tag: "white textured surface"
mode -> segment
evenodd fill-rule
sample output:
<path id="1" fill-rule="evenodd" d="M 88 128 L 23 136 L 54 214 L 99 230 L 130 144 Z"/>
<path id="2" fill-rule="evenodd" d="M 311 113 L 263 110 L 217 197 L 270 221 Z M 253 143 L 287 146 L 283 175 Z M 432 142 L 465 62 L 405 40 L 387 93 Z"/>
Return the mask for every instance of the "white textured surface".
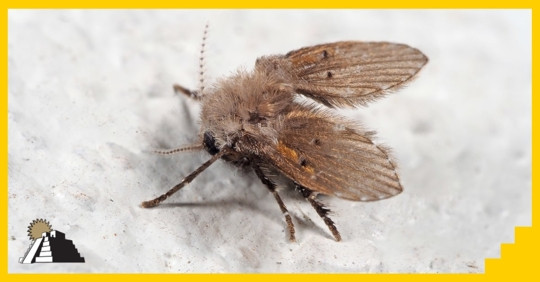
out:
<path id="1" fill-rule="evenodd" d="M 15 10 L 9 11 L 9 272 L 482 272 L 485 257 L 499 257 L 500 242 L 512 242 L 515 225 L 531 224 L 531 11 L 391 11 L 354 10 L 278 11 L 135 11 L 43 11 Z M 425 52 L 431 60 L 417 79 L 406 88 L 364 108 L 344 113 L 379 131 L 379 140 L 393 148 L 406 192 L 391 199 L 373 203 L 361 203 L 323 197 L 335 212 L 333 217 L 345 241 L 336 243 L 316 213 L 294 193 L 281 192 L 297 226 L 298 243 L 288 243 L 284 222 L 276 202 L 259 180 L 219 161 L 161 207 L 147 211 L 139 207 L 140 202 L 164 192 L 208 158 L 208 153 L 190 153 L 165 157 L 144 152 L 156 148 L 170 148 L 196 140 L 198 112 L 197 103 L 173 94 L 171 84 L 181 83 L 188 87 L 197 87 L 198 55 L 203 28 L 207 20 L 211 25 L 206 58 L 207 78 L 220 78 L 240 67 L 251 68 L 257 56 L 285 52 L 304 46 L 340 40 L 390 41 L 409 44 Z M 27 224 L 40 216 L 49 220 L 54 228 L 67 234 L 87 261 L 83 264 L 18 264 L 18 259 L 30 244 L 26 234 Z"/>

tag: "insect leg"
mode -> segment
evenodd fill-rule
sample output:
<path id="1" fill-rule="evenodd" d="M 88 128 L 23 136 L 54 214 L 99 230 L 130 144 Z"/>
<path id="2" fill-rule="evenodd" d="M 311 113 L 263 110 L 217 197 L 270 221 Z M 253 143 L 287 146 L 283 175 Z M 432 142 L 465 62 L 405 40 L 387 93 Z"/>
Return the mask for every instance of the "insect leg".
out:
<path id="1" fill-rule="evenodd" d="M 322 218 L 329 229 L 333 235 L 336 241 L 341 241 L 341 236 L 334 223 L 332 219 L 327 216 L 330 211 L 331 210 L 326 207 L 320 202 L 316 200 L 316 194 L 312 191 L 307 188 L 295 183 L 296 188 L 305 198 L 312 206 L 320 217 Z"/>
<path id="2" fill-rule="evenodd" d="M 190 174 L 186 177 L 178 184 L 176 185 L 164 194 L 152 200 L 146 201 L 141 204 L 143 208 L 150 208 L 154 207 L 158 205 L 165 200 L 170 196 L 182 188 L 189 183 L 213 163 L 224 155 L 227 151 L 226 149 L 222 149 L 221 151 L 216 154 L 209 160 L 203 164 Z"/>
<path id="3" fill-rule="evenodd" d="M 176 84 L 174 84 L 173 87 L 173 89 L 176 94 L 181 93 L 195 100 L 201 100 L 202 97 L 201 96 L 199 92 L 200 91 L 192 90 L 188 89 L 180 85 Z"/>
<path id="4" fill-rule="evenodd" d="M 295 242 L 295 232 L 294 225 L 286 207 L 276 190 L 276 184 L 267 177 L 259 166 L 254 165 L 253 167 L 257 175 L 260 179 L 267 187 L 272 193 L 276 200 L 281 210 L 285 217 L 290 237 L 289 236 L 290 241 Z"/>

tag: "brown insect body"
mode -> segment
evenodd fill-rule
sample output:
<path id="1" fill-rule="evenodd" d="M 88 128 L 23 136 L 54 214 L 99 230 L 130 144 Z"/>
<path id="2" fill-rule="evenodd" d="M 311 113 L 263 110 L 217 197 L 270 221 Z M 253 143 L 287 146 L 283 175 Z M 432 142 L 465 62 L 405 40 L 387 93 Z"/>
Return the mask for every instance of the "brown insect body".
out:
<path id="1" fill-rule="evenodd" d="M 258 59 L 253 72 L 240 71 L 230 77 L 220 81 L 200 98 L 202 103 L 201 120 L 201 146 L 215 156 L 164 196 L 142 204 L 146 207 L 155 206 L 189 182 L 216 159 L 221 158 L 236 165 L 252 167 L 261 180 L 272 192 L 286 218 L 291 240 L 294 240 L 294 226 L 285 206 L 276 191 L 276 174 L 287 177 L 317 211 L 338 241 L 342 238 L 328 215 L 329 210 L 314 198 L 319 193 L 357 201 L 380 200 L 400 193 L 402 189 L 395 166 L 390 157 L 387 149 L 372 142 L 373 133 L 338 115 L 329 108 L 336 107 L 363 105 L 402 85 L 413 77 L 428 60 L 419 50 L 404 45 L 382 42 L 338 42 L 303 48 L 281 56 L 262 57 Z M 315 102 L 298 102 L 295 96 L 300 94 L 310 98 Z M 180 91 L 195 97 L 201 97 L 194 93 L 180 87 Z"/>

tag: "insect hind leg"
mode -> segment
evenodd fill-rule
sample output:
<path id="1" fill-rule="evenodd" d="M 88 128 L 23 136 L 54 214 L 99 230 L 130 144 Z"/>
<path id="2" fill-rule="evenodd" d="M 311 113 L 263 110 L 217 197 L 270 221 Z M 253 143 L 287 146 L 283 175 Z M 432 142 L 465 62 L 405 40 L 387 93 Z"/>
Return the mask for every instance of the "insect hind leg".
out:
<path id="1" fill-rule="evenodd" d="M 341 241 L 341 236 L 334 223 L 332 219 L 328 216 L 330 209 L 326 207 L 320 202 L 316 200 L 316 193 L 315 193 L 307 188 L 295 183 L 296 188 L 312 206 L 320 217 L 321 217 L 333 235 L 336 241 Z"/>
<path id="2" fill-rule="evenodd" d="M 293 222 L 291 217 L 284 203 L 279 195 L 276 190 L 276 184 L 266 176 L 262 170 L 259 166 L 254 165 L 253 168 L 255 172 L 260 179 L 267 187 L 272 193 L 278 204 L 285 218 L 290 236 L 289 239 L 292 242 L 296 241 L 295 236 L 295 230 Z"/>

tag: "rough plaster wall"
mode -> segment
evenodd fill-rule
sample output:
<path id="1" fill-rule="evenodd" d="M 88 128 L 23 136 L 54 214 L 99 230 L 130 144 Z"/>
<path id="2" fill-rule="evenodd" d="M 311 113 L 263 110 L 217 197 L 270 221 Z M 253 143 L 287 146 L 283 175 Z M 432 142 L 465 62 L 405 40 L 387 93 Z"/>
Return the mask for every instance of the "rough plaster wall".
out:
<path id="1" fill-rule="evenodd" d="M 154 10 L 150 11 L 16 10 L 9 11 L 9 189 L 9 272 L 482 272 L 485 257 L 498 257 L 500 242 L 513 242 L 513 227 L 531 223 L 531 11 L 387 10 L 268 10 L 254 11 Z M 393 148 L 406 192 L 389 200 L 364 204 L 332 198 L 322 198 L 332 209 L 344 242 L 336 243 L 316 213 L 293 192 L 281 192 L 297 226 L 298 243 L 288 243 L 284 220 L 273 198 L 257 178 L 219 161 L 161 207 L 147 211 L 139 207 L 140 202 L 161 194 L 210 157 L 205 153 L 188 153 L 167 157 L 147 153 L 154 148 L 172 148 L 196 140 L 199 110 L 196 102 L 174 95 L 171 86 L 174 82 L 197 88 L 198 57 L 203 27 L 208 20 L 211 24 L 206 59 L 206 77 L 214 79 L 228 75 L 239 67 L 250 69 L 258 56 L 285 52 L 308 45 L 343 40 L 388 41 L 404 43 L 421 49 L 431 61 L 410 86 L 363 109 L 341 112 L 380 132 L 378 140 Z M 55 229 L 67 234 L 87 261 L 83 264 L 18 264 L 18 259 L 30 244 L 25 230 L 33 218 L 47 218 Z"/>

